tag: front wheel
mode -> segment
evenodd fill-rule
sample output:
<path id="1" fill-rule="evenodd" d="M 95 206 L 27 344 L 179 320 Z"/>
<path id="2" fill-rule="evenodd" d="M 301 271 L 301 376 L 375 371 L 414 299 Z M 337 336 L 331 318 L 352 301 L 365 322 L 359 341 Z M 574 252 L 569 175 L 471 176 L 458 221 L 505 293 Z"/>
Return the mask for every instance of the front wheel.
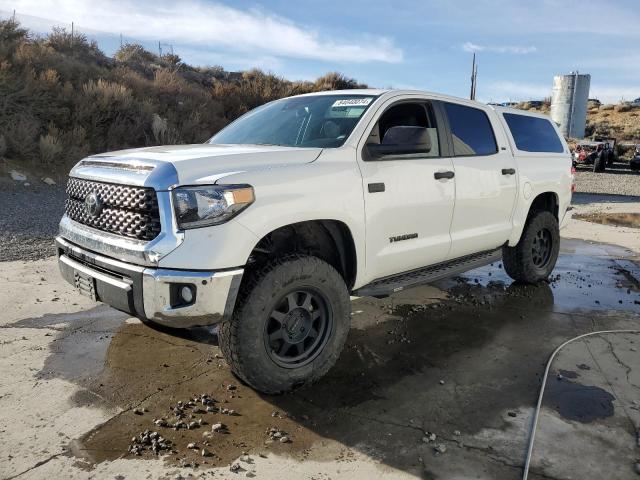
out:
<path id="1" fill-rule="evenodd" d="M 560 238 L 558 222 L 554 215 L 547 211 L 541 211 L 531 215 L 526 224 L 519 242 L 513 247 L 503 246 L 503 264 L 508 275 L 514 280 L 526 283 L 535 284 L 548 277 L 555 266 L 559 252 Z"/>
<path id="2" fill-rule="evenodd" d="M 259 271 L 249 273 L 250 279 L 243 287 L 232 319 L 221 324 L 219 330 L 219 344 L 234 374 L 257 390 L 270 394 L 282 393 L 319 379 L 335 364 L 345 343 L 350 325 L 350 297 L 343 278 L 331 265 L 315 257 L 295 255 L 273 261 Z"/>

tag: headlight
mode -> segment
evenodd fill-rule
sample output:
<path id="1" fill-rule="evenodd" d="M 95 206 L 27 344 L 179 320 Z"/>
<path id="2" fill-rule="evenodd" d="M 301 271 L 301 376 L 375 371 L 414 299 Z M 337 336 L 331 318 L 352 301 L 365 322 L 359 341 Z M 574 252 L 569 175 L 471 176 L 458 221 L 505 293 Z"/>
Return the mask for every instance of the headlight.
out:
<path id="1" fill-rule="evenodd" d="M 195 228 L 224 223 L 250 205 L 255 199 L 252 187 L 247 185 L 205 185 L 201 186 L 194 186 L 180 187 L 173 190 L 173 197 L 174 207 L 178 228 L 183 229 Z"/>

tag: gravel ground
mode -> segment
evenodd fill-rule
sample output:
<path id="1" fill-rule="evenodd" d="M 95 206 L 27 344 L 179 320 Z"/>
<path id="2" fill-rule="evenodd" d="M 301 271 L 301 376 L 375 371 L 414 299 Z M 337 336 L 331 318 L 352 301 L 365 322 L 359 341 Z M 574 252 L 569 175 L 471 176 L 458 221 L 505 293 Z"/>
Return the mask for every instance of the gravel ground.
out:
<path id="1" fill-rule="evenodd" d="M 27 187 L 20 183 L 2 182 L 0 186 L 0 204 L 3 208 L 0 217 L 0 261 L 29 260 L 35 260 L 48 257 L 54 254 L 53 240 L 58 228 L 58 224 L 63 214 L 66 194 L 64 186 L 34 185 Z"/>
<path id="2" fill-rule="evenodd" d="M 640 197 L 640 172 L 633 172 L 624 165 L 616 162 L 612 167 L 607 167 L 606 171 L 595 173 L 585 167 L 579 167 L 576 174 L 577 192 L 621 195 L 636 196 Z"/>

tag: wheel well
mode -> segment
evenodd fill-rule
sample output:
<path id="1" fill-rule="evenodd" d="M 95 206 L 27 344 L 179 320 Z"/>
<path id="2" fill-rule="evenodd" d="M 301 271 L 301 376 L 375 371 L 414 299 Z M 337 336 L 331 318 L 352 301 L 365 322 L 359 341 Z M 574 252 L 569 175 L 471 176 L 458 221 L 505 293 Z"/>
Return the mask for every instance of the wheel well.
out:
<path id="1" fill-rule="evenodd" d="M 557 195 L 553 192 L 544 192 L 546 193 L 539 194 L 533 201 L 530 207 L 528 216 L 530 216 L 534 213 L 541 211 L 548 211 L 554 215 L 559 220 L 558 203 L 558 199 Z"/>
<path id="2" fill-rule="evenodd" d="M 357 261 L 354 241 L 349 229 L 344 223 L 334 220 L 316 220 L 296 223 L 281 227 L 264 236 L 253 249 L 246 264 L 248 269 L 259 268 L 271 259 L 294 253 L 300 253 L 314 256 L 323 260 L 330 264 L 342 275 L 348 288 L 352 288 L 355 282 Z"/>

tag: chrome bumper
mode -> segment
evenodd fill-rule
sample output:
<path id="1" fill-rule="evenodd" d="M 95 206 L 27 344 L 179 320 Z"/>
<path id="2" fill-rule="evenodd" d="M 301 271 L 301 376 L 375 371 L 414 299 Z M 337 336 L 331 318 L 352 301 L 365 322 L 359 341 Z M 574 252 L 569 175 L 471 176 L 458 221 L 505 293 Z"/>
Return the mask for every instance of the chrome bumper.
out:
<path id="1" fill-rule="evenodd" d="M 230 317 L 234 307 L 243 272 L 243 269 L 216 272 L 184 271 L 146 268 L 143 272 L 143 299 L 145 316 L 157 323 L 170 327 L 174 326 L 185 327 L 214 324 Z M 171 297 L 171 286 L 176 284 L 183 285 L 191 285 L 196 291 L 195 299 L 192 304 L 181 306 L 172 306 Z"/>
<path id="2" fill-rule="evenodd" d="M 186 271 L 144 267 L 127 263 L 92 252 L 70 242 L 62 237 L 56 237 L 56 244 L 60 270 L 65 280 L 74 285 L 83 293 L 88 294 L 97 300 L 137 317 L 170 327 L 183 328 L 195 326 L 215 324 L 230 317 L 233 311 L 243 272 L 242 268 L 220 271 Z M 180 287 L 186 285 L 190 286 L 195 294 L 191 304 L 180 303 L 175 293 Z"/>

